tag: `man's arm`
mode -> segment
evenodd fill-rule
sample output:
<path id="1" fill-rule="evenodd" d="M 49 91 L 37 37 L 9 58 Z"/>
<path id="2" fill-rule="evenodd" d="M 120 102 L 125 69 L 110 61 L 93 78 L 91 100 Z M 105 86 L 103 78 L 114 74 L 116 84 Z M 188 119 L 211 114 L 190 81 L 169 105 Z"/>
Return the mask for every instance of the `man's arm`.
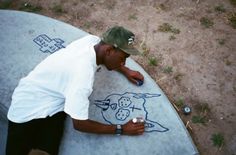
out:
<path id="1" fill-rule="evenodd" d="M 100 134 L 115 134 L 116 129 L 116 125 L 108 125 L 104 124 L 91 120 L 81 120 L 71 119 L 73 120 L 73 124 L 75 129 L 80 131 L 83 132 L 93 133 Z M 144 122 L 137 123 L 133 123 L 131 119 L 130 121 L 123 125 L 122 126 L 122 130 L 123 130 L 122 134 L 127 135 L 139 135 L 143 134 L 144 130 Z"/>
<path id="2" fill-rule="evenodd" d="M 123 65 L 121 67 L 116 70 L 119 72 L 120 72 L 126 76 L 128 80 L 135 84 L 138 84 L 138 80 L 143 82 L 144 81 L 144 77 L 143 76 L 140 72 L 132 70 L 127 67 Z"/>

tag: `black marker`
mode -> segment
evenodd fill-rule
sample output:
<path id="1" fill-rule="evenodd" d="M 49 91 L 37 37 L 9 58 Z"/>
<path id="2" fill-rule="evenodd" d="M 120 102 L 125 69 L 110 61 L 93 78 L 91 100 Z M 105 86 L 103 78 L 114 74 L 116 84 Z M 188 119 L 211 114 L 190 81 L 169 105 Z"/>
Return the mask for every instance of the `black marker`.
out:
<path id="1" fill-rule="evenodd" d="M 141 80 L 136 80 L 136 84 L 139 86 L 143 85 L 144 82 Z"/>

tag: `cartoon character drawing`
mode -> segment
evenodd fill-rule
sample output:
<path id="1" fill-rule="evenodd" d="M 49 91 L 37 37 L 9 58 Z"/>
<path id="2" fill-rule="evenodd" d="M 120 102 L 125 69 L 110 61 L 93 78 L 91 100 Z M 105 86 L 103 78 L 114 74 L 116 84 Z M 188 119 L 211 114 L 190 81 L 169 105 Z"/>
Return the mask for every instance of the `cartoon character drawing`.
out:
<path id="1" fill-rule="evenodd" d="M 57 38 L 53 39 L 49 38 L 46 34 L 42 34 L 42 35 L 37 36 L 33 41 L 40 46 L 40 51 L 42 51 L 44 53 L 53 53 L 62 48 L 65 48 L 62 44 L 65 42 L 61 39 Z"/>
<path id="2" fill-rule="evenodd" d="M 148 119 L 148 112 L 145 106 L 146 103 L 148 98 L 158 97 L 162 95 L 160 94 L 139 93 L 135 93 L 127 92 L 123 94 L 112 94 L 108 96 L 103 100 L 95 100 L 94 103 L 97 107 L 101 108 L 101 113 L 105 121 L 109 123 L 110 124 L 123 124 L 133 118 L 142 116 L 145 120 L 145 132 L 150 132 L 154 131 L 161 132 L 165 132 L 169 130 L 169 129 L 154 121 Z"/>

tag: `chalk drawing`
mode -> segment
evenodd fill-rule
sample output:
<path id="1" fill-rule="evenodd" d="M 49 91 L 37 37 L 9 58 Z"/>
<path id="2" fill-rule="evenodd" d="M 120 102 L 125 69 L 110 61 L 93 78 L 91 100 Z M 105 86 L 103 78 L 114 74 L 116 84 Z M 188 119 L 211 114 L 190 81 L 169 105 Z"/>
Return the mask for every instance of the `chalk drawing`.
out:
<path id="1" fill-rule="evenodd" d="M 112 94 L 108 95 L 105 99 L 101 100 L 94 100 L 94 104 L 101 109 L 101 113 L 104 120 L 110 124 L 123 124 L 136 117 L 143 117 L 145 120 L 145 132 L 154 132 L 152 131 L 161 132 L 165 132 L 170 130 L 154 120 L 150 120 L 148 117 L 149 113 L 146 108 L 147 104 L 149 98 L 158 97 L 162 96 L 159 94 L 141 93 L 137 93 L 127 92 L 123 94 Z"/>
<path id="2" fill-rule="evenodd" d="M 46 34 L 42 34 L 38 36 L 34 39 L 33 40 L 36 44 L 40 46 L 40 49 L 39 50 L 44 53 L 51 53 L 51 54 L 62 48 L 66 48 L 62 45 L 64 42 L 62 39 L 58 38 L 53 39 L 49 38 Z"/>

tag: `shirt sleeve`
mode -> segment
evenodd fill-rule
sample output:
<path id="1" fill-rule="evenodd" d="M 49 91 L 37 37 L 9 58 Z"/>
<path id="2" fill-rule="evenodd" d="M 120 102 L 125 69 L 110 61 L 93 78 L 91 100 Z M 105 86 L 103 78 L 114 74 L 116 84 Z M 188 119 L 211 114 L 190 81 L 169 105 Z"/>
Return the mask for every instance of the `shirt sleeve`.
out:
<path id="1" fill-rule="evenodd" d="M 91 90 L 86 89 L 82 89 L 74 90 L 72 89 L 66 96 L 65 102 L 64 111 L 72 117 L 72 118 L 80 120 L 84 120 L 88 119 L 89 100 L 88 97 L 90 96 L 91 92 Z"/>
<path id="2" fill-rule="evenodd" d="M 94 74 L 93 70 L 86 69 L 86 71 L 83 67 L 83 69 L 73 74 L 76 74 L 71 77 L 73 77 L 68 84 L 67 88 L 65 92 L 65 100 L 64 111 L 72 117 L 73 119 L 84 120 L 88 119 L 89 109 L 89 101 L 88 97 L 91 95 L 93 86 L 94 78 Z"/>

